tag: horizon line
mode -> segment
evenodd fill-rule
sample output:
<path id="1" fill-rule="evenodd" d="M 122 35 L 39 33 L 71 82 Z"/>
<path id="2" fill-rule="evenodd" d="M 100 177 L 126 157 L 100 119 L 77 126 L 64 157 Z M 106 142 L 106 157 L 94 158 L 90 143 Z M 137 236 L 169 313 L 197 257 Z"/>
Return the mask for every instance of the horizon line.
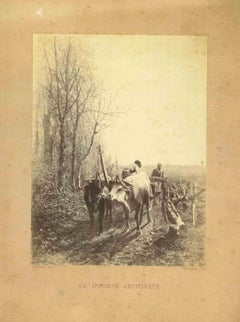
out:
<path id="1" fill-rule="evenodd" d="M 204 167 L 205 169 L 206 165 L 207 164 L 178 164 L 164 163 L 160 163 L 164 166 L 162 167 L 169 166 L 193 166 Z M 156 164 L 146 164 L 141 167 L 152 166 L 156 166 Z M 123 165 L 125 166 L 128 164 L 120 163 L 119 164 L 119 165 Z"/>

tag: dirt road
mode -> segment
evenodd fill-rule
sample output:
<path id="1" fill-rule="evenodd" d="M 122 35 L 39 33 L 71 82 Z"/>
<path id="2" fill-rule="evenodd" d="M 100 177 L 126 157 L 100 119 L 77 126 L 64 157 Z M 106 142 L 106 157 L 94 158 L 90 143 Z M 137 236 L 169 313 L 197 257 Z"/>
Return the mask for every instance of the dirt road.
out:
<path id="1" fill-rule="evenodd" d="M 51 223 L 42 222 L 44 226 L 40 231 L 40 235 L 33 233 L 33 263 L 38 264 L 55 264 L 68 263 L 80 265 L 142 265 L 197 266 L 204 264 L 204 233 L 205 221 L 203 209 L 198 210 L 197 224 L 195 228 L 192 224 L 192 218 L 189 210 L 182 214 L 182 218 L 186 225 L 180 228 L 180 235 L 170 238 L 163 238 L 166 234 L 169 228 L 164 222 L 158 205 L 153 208 L 151 212 L 153 223 L 147 224 L 146 214 L 143 218 L 142 231 L 142 236 L 137 232 L 133 214 L 131 215 L 130 228 L 129 232 L 124 232 L 124 226 L 125 222 L 123 213 L 119 210 L 114 212 L 113 217 L 113 224 L 110 225 L 106 220 L 104 223 L 104 232 L 100 237 L 97 233 L 97 217 L 94 231 L 89 231 L 89 219 L 87 211 L 81 196 L 77 193 L 73 193 L 67 198 L 61 198 L 57 201 L 48 202 L 49 208 L 47 212 L 52 214 Z M 38 209 L 39 213 L 39 218 L 42 218 L 41 210 Z M 39 220 L 38 227 L 42 224 Z"/>

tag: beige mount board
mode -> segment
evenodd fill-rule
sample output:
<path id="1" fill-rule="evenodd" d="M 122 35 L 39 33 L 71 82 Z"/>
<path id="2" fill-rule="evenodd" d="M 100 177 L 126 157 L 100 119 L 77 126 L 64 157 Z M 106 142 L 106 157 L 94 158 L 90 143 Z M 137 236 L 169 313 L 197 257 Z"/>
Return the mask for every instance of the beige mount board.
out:
<path id="1" fill-rule="evenodd" d="M 154 1 L 150 3 L 142 1 L 126 1 L 117 3 L 113 1 L 79 1 L 38 2 L 34 1 L 1 1 L 0 7 L 1 41 L 1 158 L 1 299 L 1 321 L 165 321 L 239 321 L 239 228 L 240 222 L 238 218 L 239 200 L 238 168 L 239 150 L 239 113 L 238 109 L 239 83 L 239 29 L 240 9 L 238 1 Z M 32 118 L 33 34 L 171 35 L 198 36 L 207 37 L 207 140 L 206 169 L 207 183 L 205 259 L 204 267 L 189 268 L 161 266 L 157 267 L 127 266 L 78 266 L 72 265 L 38 266 L 31 264 L 31 180 Z M 153 285 L 145 288 L 123 288 L 125 284 Z M 112 287 L 98 289 L 94 284 L 109 283 Z"/>

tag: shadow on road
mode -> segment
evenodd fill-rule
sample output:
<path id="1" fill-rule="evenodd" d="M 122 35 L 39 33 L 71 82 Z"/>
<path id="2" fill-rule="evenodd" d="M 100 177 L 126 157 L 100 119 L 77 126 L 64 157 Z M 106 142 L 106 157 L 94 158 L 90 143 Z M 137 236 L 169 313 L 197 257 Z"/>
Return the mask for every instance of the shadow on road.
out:
<path id="1" fill-rule="evenodd" d="M 128 232 L 121 231 L 123 230 L 119 228 L 117 232 L 115 228 L 115 232 L 114 234 L 111 228 L 110 230 L 106 232 L 99 236 L 95 236 L 90 240 L 83 244 L 75 243 L 76 245 L 72 249 L 67 259 L 72 263 L 85 264 L 90 263 L 94 265 L 105 264 L 117 253 L 119 252 L 127 245 L 133 240 L 139 236 L 139 233 L 137 233 L 136 229 L 131 230 Z"/>

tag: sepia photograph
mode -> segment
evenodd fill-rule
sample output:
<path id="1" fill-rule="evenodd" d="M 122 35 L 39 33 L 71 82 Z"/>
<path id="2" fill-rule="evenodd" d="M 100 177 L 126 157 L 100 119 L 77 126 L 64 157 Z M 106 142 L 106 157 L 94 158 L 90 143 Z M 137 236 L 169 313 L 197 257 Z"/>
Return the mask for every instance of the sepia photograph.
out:
<path id="1" fill-rule="evenodd" d="M 207 92 L 207 38 L 202 36 L 183 36 L 35 34 L 33 38 L 33 101 L 32 124 L 32 189 L 31 234 L 32 263 L 38 265 L 124 265 L 201 267 L 205 265 L 206 187 L 206 126 Z"/>

